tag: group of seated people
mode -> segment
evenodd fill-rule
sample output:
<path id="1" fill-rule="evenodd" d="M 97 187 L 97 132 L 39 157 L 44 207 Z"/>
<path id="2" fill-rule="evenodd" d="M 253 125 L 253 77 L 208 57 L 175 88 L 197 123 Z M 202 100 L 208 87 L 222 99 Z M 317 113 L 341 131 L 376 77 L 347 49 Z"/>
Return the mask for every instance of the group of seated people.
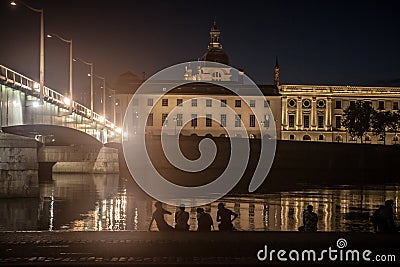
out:
<path id="1" fill-rule="evenodd" d="M 181 205 L 178 210 L 175 214 L 175 227 L 168 224 L 165 220 L 164 215 L 173 215 L 170 211 L 164 209 L 161 202 L 156 202 L 155 205 L 156 210 L 154 212 L 151 219 L 149 227 L 150 232 L 153 221 L 155 221 L 159 231 L 189 231 L 189 213 L 185 210 L 185 206 Z M 219 222 L 218 227 L 218 231 L 231 231 L 235 230 L 232 223 L 238 216 L 238 214 L 229 209 L 227 209 L 223 203 L 219 203 L 218 208 L 216 221 Z M 214 223 L 212 218 L 210 214 L 206 212 L 203 208 L 197 208 L 197 219 L 198 225 L 197 230 L 202 232 L 211 231 L 214 229 Z"/>

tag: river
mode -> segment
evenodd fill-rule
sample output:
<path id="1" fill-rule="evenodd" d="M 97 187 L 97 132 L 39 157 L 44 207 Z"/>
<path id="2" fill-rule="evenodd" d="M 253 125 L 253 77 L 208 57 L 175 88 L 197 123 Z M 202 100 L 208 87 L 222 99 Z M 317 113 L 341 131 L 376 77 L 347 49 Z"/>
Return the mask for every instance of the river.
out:
<path id="1" fill-rule="evenodd" d="M 117 175 L 65 174 L 53 174 L 53 182 L 40 184 L 40 198 L 20 198 L 0 199 L 0 231 L 40 230 L 45 231 L 61 230 L 76 231 L 130 230 L 147 231 L 154 207 L 154 200 L 132 189 L 132 182 L 122 179 Z M 215 220 L 218 202 L 224 202 L 227 208 L 234 210 L 239 216 L 234 222 L 235 228 L 240 231 L 295 231 L 302 223 L 302 212 L 310 203 L 319 217 L 318 226 L 318 231 L 361 232 L 373 231 L 369 218 L 373 211 L 387 199 L 393 199 L 395 203 L 395 214 L 399 214 L 400 194 L 400 185 L 351 187 L 343 185 L 339 187 L 332 188 L 304 189 L 296 191 L 286 191 L 267 194 L 260 194 L 229 196 L 203 207 L 210 213 L 214 220 L 214 225 L 217 230 L 217 224 Z M 190 214 L 190 230 L 197 230 L 196 208 L 187 208 Z M 171 226 L 174 222 L 174 215 L 166 215 L 165 218 Z M 176 208 L 165 204 L 165 208 L 174 213 Z M 151 229 L 157 230 L 154 224 Z"/>

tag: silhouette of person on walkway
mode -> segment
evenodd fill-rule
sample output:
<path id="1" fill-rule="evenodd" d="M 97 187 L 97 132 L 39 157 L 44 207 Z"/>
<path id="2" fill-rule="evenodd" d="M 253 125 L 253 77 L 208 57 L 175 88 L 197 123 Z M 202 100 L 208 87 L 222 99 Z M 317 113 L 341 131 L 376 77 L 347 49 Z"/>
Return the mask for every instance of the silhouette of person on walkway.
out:
<path id="1" fill-rule="evenodd" d="M 303 215 L 303 217 L 304 231 L 309 232 L 316 232 L 317 230 L 318 215 L 314 212 L 313 211 L 313 207 L 312 205 L 308 205 L 306 210 L 304 210 Z"/>
<path id="2" fill-rule="evenodd" d="M 224 204 L 223 203 L 219 203 L 218 206 L 217 217 L 216 221 L 221 223 L 218 225 L 219 231 L 233 231 L 234 229 L 232 222 L 238 217 L 238 214 L 234 212 L 229 209 L 225 208 Z M 232 217 L 233 215 L 233 219 Z"/>
<path id="3" fill-rule="evenodd" d="M 175 229 L 167 223 L 164 218 L 164 214 L 166 214 L 171 215 L 172 213 L 164 209 L 161 202 L 157 201 L 155 204 L 156 209 L 153 214 L 149 225 L 149 231 L 151 231 L 151 228 L 153 221 L 156 221 L 156 224 L 160 232 L 161 231 L 172 231 Z"/>
<path id="4" fill-rule="evenodd" d="M 374 212 L 370 219 L 373 224 L 374 230 L 374 232 L 381 232 L 381 229 L 383 225 L 382 219 L 380 215 L 383 211 L 385 207 L 384 205 L 380 205 Z"/>
<path id="5" fill-rule="evenodd" d="M 176 226 L 175 224 L 175 229 L 181 231 L 189 231 L 189 226 L 188 222 L 189 218 L 189 214 L 186 210 L 185 212 L 185 205 L 181 204 L 178 211 L 175 214 L 175 220 Z"/>
<path id="6" fill-rule="evenodd" d="M 393 207 L 394 201 L 392 200 L 387 200 L 386 199 L 384 208 L 380 210 L 379 214 L 378 215 L 378 232 L 390 233 L 398 231 L 396 225 L 394 221 L 394 216 Z"/>
<path id="7" fill-rule="evenodd" d="M 213 227 L 213 221 L 210 215 L 211 214 L 206 213 L 203 208 L 197 208 L 197 214 L 198 226 L 197 231 L 204 232 L 211 231 Z"/>

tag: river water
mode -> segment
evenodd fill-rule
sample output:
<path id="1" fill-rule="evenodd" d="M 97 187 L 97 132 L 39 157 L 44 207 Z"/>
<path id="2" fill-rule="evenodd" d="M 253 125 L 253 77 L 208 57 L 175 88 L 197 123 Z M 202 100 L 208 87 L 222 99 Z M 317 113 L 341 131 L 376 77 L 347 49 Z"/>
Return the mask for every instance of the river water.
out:
<path id="1" fill-rule="evenodd" d="M 68 230 L 73 231 L 130 230 L 147 231 L 154 207 L 153 200 L 131 189 L 132 182 L 120 179 L 118 175 L 60 174 L 53 174 L 53 182 L 40 184 L 40 198 L 22 198 L 0 199 L 0 231 L 31 230 Z M 295 231 L 302 223 L 302 213 L 308 204 L 312 204 L 319 218 L 318 227 L 319 231 L 340 231 L 349 232 L 356 231 L 367 232 L 373 230 L 369 218 L 373 211 L 387 199 L 393 199 L 395 203 L 395 213 L 399 215 L 400 195 L 400 185 L 390 186 L 365 186 L 357 188 L 342 186 L 334 188 L 307 189 L 267 194 L 232 196 L 227 196 L 217 202 L 204 206 L 205 210 L 210 213 L 214 220 L 214 224 L 217 229 L 215 220 L 218 202 L 224 202 L 227 208 L 234 210 L 240 216 L 234 221 L 234 225 L 238 230 L 257 231 Z M 196 208 L 187 208 L 190 214 L 190 230 L 197 230 Z M 173 215 L 166 215 L 165 218 L 171 226 L 174 222 Z M 165 205 L 173 214 L 177 208 Z M 156 230 L 155 224 L 151 229 Z"/>

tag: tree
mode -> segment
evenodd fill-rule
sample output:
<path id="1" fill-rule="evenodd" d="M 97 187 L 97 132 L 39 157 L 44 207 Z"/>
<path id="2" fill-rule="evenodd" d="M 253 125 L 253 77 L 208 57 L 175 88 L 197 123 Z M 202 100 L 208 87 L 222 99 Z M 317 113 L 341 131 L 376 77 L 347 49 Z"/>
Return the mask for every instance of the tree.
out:
<path id="1" fill-rule="evenodd" d="M 389 111 L 382 112 L 374 110 L 372 113 L 371 122 L 372 130 L 375 136 L 376 135 L 382 135 L 384 143 L 385 145 L 386 143 L 386 132 L 388 131 L 391 124 L 392 117 L 392 113 Z"/>
<path id="2" fill-rule="evenodd" d="M 388 129 L 390 132 L 394 132 L 394 135 L 397 136 L 397 133 L 400 129 L 400 113 L 398 112 L 392 112 L 389 124 Z M 395 140 L 395 144 L 397 142 L 396 138 Z"/>
<path id="3" fill-rule="evenodd" d="M 371 125 L 371 118 L 374 111 L 372 107 L 370 102 L 362 101 L 356 101 L 354 105 L 351 105 L 347 108 L 344 111 L 343 125 L 352 137 L 356 137 L 360 138 L 362 144 L 363 142 L 363 137 L 366 132 L 370 131 Z"/>

